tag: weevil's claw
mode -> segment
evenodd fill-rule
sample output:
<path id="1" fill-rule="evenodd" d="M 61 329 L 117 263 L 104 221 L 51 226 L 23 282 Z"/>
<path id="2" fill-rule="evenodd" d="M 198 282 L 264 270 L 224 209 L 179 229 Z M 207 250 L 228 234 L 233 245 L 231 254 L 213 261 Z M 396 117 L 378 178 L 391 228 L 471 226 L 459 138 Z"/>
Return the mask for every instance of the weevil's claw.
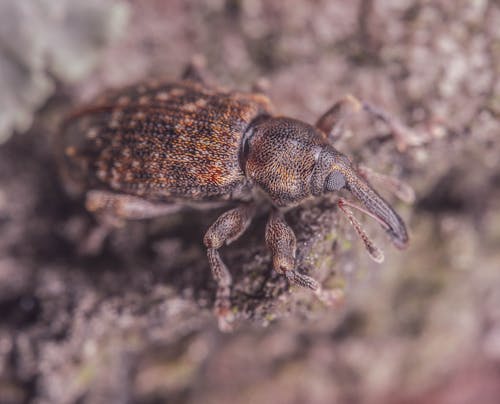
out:
<path id="1" fill-rule="evenodd" d="M 235 317 L 230 308 L 224 307 L 218 307 L 213 311 L 215 311 L 215 315 L 218 321 L 218 327 L 221 332 L 232 332 L 234 329 L 234 323 Z"/>
<path id="2" fill-rule="evenodd" d="M 311 277 L 307 275 L 302 274 L 294 270 L 289 270 L 284 272 L 284 274 L 289 281 L 289 282 L 308 289 L 312 290 L 319 300 L 324 304 L 329 307 L 338 307 L 343 303 L 344 299 L 344 293 L 341 289 L 328 290 L 324 290 L 318 281 Z"/>
<path id="3" fill-rule="evenodd" d="M 111 229 L 103 225 L 98 225 L 90 231 L 90 232 L 77 248 L 77 254 L 80 256 L 96 256 L 102 252 L 106 239 L 111 231 Z"/>
<path id="4" fill-rule="evenodd" d="M 220 300 L 218 296 L 215 302 L 214 313 L 216 318 L 218 322 L 219 328 L 222 332 L 232 332 L 234 329 L 234 323 L 235 317 L 233 312 L 231 309 L 231 305 L 229 301 L 225 299 L 221 299 Z"/>
<path id="5" fill-rule="evenodd" d="M 404 182 L 396 179 L 393 179 L 394 183 L 394 187 L 393 192 L 400 200 L 408 204 L 412 204 L 414 203 L 416 198 L 415 193 L 415 192 L 411 186 Z"/>
<path id="6" fill-rule="evenodd" d="M 231 309 L 230 294 L 230 288 L 228 287 L 220 286 L 217 291 L 216 299 L 214 307 L 214 313 L 218 321 L 218 325 L 219 329 L 223 332 L 229 332 L 233 331 L 233 326 L 235 317 Z"/>
<path id="7" fill-rule="evenodd" d="M 358 98 L 353 95 L 349 93 L 348 94 L 347 93 L 343 99 L 343 100 L 350 103 L 353 108 L 355 112 L 357 112 L 363 108 L 363 103 Z"/>

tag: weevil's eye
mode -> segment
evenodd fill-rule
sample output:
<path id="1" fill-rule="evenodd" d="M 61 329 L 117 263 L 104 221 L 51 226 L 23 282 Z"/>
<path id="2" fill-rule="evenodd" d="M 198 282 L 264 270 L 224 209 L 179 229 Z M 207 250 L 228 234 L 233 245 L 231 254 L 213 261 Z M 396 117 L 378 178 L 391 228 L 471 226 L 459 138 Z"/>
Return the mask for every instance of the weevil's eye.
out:
<path id="1" fill-rule="evenodd" d="M 325 183 L 325 187 L 326 191 L 336 191 L 340 190 L 345 187 L 346 183 L 346 181 L 345 176 L 339 171 L 335 170 L 329 174 L 326 179 Z"/>

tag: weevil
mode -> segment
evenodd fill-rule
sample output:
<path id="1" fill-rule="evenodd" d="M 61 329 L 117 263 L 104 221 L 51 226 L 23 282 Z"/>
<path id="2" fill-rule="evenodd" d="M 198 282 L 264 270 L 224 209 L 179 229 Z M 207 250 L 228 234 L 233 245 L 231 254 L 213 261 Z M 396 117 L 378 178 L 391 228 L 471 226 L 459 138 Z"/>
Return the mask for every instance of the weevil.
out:
<path id="1" fill-rule="evenodd" d="M 293 231 L 284 219 L 284 212 L 313 198 L 320 198 L 344 189 L 349 191 L 364 207 L 357 207 L 379 221 L 396 247 L 403 248 L 408 244 L 408 235 L 404 222 L 394 210 L 368 183 L 348 157 L 334 147 L 332 139 L 340 129 L 347 104 L 358 108 L 361 104 L 352 97 L 345 97 L 322 115 L 314 125 L 287 117 L 274 116 L 269 98 L 260 92 L 227 91 L 206 83 L 199 70 L 190 66 L 179 82 L 165 82 L 152 81 L 105 93 L 93 102 L 72 113 L 65 122 L 63 133 L 63 175 L 72 190 L 85 195 L 85 207 L 102 219 L 113 220 L 151 218 L 173 212 L 184 206 L 199 208 L 230 204 L 234 206 L 221 215 L 207 230 L 203 239 L 212 273 L 217 285 L 214 309 L 222 329 L 230 328 L 232 320 L 230 301 L 232 276 L 221 258 L 219 249 L 240 237 L 250 224 L 258 203 L 265 197 L 272 207 L 265 231 L 265 242 L 271 253 L 273 268 L 291 282 L 310 289 L 320 296 L 324 293 L 316 280 L 295 269 L 296 239 Z M 337 206 L 346 214 L 374 260 L 381 261 L 382 253 L 376 248 L 347 207 L 355 206 L 341 197 Z"/>

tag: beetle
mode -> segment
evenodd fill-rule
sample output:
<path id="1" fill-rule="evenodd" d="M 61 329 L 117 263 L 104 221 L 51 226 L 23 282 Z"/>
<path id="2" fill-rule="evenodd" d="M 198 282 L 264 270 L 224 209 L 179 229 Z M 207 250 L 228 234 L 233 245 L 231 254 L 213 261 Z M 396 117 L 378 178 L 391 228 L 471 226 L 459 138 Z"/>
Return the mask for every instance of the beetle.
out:
<path id="1" fill-rule="evenodd" d="M 217 285 L 214 309 L 221 329 L 229 329 L 233 320 L 230 307 L 231 274 L 218 253 L 221 247 L 239 238 L 249 225 L 259 203 L 264 197 L 273 205 L 265 230 L 265 242 L 272 255 L 273 268 L 291 282 L 312 289 L 319 297 L 325 294 L 316 280 L 295 269 L 296 242 L 294 232 L 284 219 L 284 212 L 312 198 L 319 198 L 343 189 L 350 191 L 365 207 L 359 207 L 341 198 L 337 206 L 346 214 L 360 236 L 373 259 L 382 261 L 382 253 L 373 244 L 349 210 L 349 206 L 359 208 L 379 221 L 396 247 L 403 248 L 409 243 L 405 223 L 389 204 L 373 189 L 348 158 L 333 146 L 332 137 L 340 128 L 348 106 L 359 109 L 361 103 L 351 96 L 345 97 L 331 108 L 313 125 L 289 117 L 273 116 L 270 98 L 259 92 L 230 91 L 206 84 L 200 69 L 190 65 L 179 82 L 152 81 L 105 93 L 88 105 L 76 110 L 66 119 L 63 131 L 62 173 L 71 190 L 85 195 L 85 207 L 102 220 L 115 223 L 123 219 L 145 219 L 174 212 L 184 206 L 199 208 L 230 204 L 237 205 L 222 214 L 206 232 L 203 241 L 207 251 L 209 265 Z"/>

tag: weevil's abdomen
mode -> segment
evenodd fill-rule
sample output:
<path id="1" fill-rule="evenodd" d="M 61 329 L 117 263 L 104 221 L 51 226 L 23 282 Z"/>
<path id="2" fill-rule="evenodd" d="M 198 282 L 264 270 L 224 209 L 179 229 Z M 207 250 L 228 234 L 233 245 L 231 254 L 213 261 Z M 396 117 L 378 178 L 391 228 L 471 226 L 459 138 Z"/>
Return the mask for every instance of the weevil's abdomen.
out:
<path id="1" fill-rule="evenodd" d="M 92 104 L 74 113 L 68 120 L 63 133 L 64 152 L 67 173 L 72 180 L 84 183 L 85 188 L 109 189 L 155 200 L 222 200 L 232 198 L 247 187 L 248 183 L 239 163 L 239 155 L 242 137 L 250 122 L 260 115 L 269 113 L 270 103 L 266 96 L 256 94 L 218 91 L 197 83 L 185 82 L 162 84 L 150 83 L 112 92 L 99 98 Z"/>

